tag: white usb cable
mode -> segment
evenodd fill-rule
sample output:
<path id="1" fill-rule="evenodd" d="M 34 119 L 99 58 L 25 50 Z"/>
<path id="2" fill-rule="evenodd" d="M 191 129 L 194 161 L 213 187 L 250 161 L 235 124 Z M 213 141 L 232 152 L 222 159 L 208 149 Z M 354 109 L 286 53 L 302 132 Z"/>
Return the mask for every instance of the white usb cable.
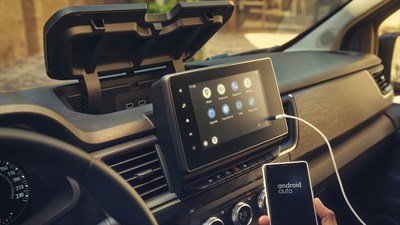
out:
<path id="1" fill-rule="evenodd" d="M 279 119 L 286 118 L 297 120 L 302 122 L 306 124 L 312 128 L 316 131 L 322 136 L 326 143 L 328 147 L 330 153 L 334 168 L 338 181 L 342 194 L 348 206 L 354 215 L 358 220 L 361 224 L 366 225 L 366 224 L 360 217 L 353 208 L 347 197 L 341 179 L 336 163 L 332 149 L 332 148 L 329 141 L 326 137 L 320 130 L 310 123 L 305 120 L 301 118 L 284 114 L 280 114 L 273 117 L 271 118 L 277 120 Z"/>

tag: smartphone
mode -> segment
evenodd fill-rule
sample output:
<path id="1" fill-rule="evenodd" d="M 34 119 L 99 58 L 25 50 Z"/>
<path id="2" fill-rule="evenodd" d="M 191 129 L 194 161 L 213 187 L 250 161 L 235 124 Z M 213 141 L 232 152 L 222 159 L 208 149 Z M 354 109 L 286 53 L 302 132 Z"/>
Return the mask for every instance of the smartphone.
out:
<path id="1" fill-rule="evenodd" d="M 264 185 L 266 193 L 266 203 L 271 225 L 298 225 L 302 224 L 313 225 L 318 225 L 317 219 L 313 202 L 313 195 L 311 182 L 309 174 L 308 164 L 304 161 L 295 161 L 297 162 L 274 163 L 264 164 L 262 168 L 263 171 Z"/>

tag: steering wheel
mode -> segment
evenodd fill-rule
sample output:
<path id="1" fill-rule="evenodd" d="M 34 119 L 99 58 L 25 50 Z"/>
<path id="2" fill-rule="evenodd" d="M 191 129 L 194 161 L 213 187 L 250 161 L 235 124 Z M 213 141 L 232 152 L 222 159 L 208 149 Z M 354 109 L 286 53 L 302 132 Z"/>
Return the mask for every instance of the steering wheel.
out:
<path id="1" fill-rule="evenodd" d="M 94 158 L 87 153 L 71 145 L 56 139 L 29 131 L 0 127 L 0 158 L 6 160 L 17 161 L 22 155 L 30 160 L 49 163 L 60 171 L 65 175 L 74 179 L 89 191 L 108 214 L 121 224 L 158 225 L 157 221 L 138 193 L 118 174 L 102 162 Z"/>

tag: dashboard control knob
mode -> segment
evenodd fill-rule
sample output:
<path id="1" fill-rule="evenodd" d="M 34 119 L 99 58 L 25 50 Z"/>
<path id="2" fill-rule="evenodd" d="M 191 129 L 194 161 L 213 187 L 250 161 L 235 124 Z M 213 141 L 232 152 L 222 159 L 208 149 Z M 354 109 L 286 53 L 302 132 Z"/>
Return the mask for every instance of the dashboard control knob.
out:
<path id="1" fill-rule="evenodd" d="M 257 205 L 260 212 L 264 214 L 268 214 L 268 212 L 266 204 L 266 194 L 265 190 L 262 190 L 258 196 L 257 201 Z"/>
<path id="2" fill-rule="evenodd" d="M 233 208 L 232 215 L 232 221 L 234 225 L 248 225 L 251 223 L 252 219 L 252 209 L 248 204 L 241 202 L 240 202 Z"/>
<path id="3" fill-rule="evenodd" d="M 224 224 L 222 220 L 216 217 L 211 217 L 207 219 L 202 225 L 224 225 Z"/>

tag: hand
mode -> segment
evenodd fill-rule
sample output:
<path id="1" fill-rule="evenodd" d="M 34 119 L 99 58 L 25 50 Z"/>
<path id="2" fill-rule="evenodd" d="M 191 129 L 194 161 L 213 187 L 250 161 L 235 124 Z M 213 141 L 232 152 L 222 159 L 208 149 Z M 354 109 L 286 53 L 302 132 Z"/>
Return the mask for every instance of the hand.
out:
<path id="1" fill-rule="evenodd" d="M 322 224 L 323 225 L 337 225 L 336 218 L 334 212 L 323 205 L 323 204 L 319 198 L 315 198 L 314 200 L 314 204 L 316 212 L 316 213 L 321 220 Z M 259 224 L 262 225 L 270 225 L 270 221 L 268 216 L 261 216 L 259 219 Z"/>

